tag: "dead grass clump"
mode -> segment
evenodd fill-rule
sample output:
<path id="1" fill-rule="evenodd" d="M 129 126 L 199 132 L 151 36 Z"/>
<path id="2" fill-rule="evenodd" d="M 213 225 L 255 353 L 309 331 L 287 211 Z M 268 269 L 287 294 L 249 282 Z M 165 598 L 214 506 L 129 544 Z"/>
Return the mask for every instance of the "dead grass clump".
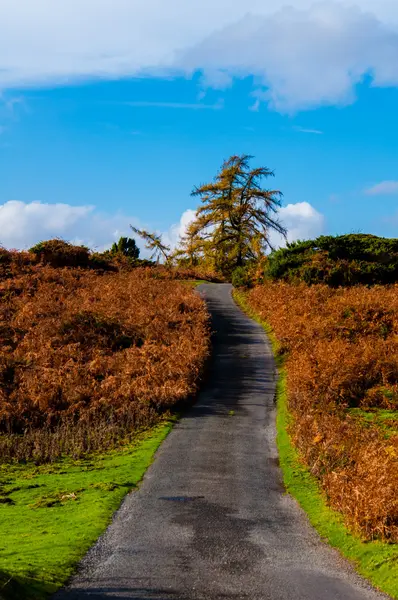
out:
<path id="1" fill-rule="evenodd" d="M 376 422 L 365 425 L 360 419 L 351 417 L 350 408 L 398 410 L 398 286 L 366 288 L 362 287 L 332 289 L 326 286 L 289 285 L 283 282 L 254 288 L 248 295 L 250 305 L 266 321 L 270 323 L 280 343 L 280 350 L 286 357 L 289 408 L 294 418 L 290 433 L 304 460 L 321 483 L 332 506 L 343 513 L 349 525 L 368 539 L 378 538 L 398 541 L 398 435 L 386 435 Z"/>

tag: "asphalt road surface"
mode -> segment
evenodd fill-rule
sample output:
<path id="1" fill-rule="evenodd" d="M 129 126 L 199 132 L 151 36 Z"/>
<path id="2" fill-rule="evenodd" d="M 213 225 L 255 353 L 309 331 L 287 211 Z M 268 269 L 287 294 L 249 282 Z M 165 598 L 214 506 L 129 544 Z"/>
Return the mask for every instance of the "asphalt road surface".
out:
<path id="1" fill-rule="evenodd" d="M 323 543 L 293 499 L 284 493 L 275 442 L 275 369 L 270 348 L 262 328 L 242 313 L 231 299 L 231 286 L 227 284 L 204 284 L 199 289 L 207 300 L 214 324 L 214 351 L 208 382 L 195 405 L 177 425 L 161 447 L 139 490 L 128 496 L 107 531 L 87 555 L 69 587 L 56 594 L 56 600 L 104 600 L 108 598 L 166 600 L 374 600 L 386 597 L 370 588 L 336 552 Z"/>

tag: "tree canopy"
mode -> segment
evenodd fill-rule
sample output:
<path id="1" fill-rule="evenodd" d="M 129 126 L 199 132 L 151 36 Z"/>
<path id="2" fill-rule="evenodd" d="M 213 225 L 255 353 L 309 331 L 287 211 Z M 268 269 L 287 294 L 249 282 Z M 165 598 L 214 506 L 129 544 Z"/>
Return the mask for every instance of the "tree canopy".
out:
<path id="1" fill-rule="evenodd" d="M 134 259 L 138 259 L 139 257 L 140 251 L 136 244 L 135 240 L 131 238 L 124 237 L 120 237 L 119 241 L 113 244 L 111 248 L 111 254 L 121 254 L 127 257 Z"/>
<path id="2" fill-rule="evenodd" d="M 263 181 L 275 174 L 266 167 L 250 168 L 250 162 L 252 157 L 248 155 L 232 156 L 225 161 L 213 181 L 194 188 L 191 196 L 200 198 L 201 204 L 197 210 L 195 219 L 188 229 L 176 254 L 194 265 L 200 260 L 213 263 L 216 269 L 226 274 L 232 272 L 234 268 L 242 266 L 249 260 L 259 260 L 268 247 L 272 249 L 270 238 L 271 229 L 286 237 L 286 230 L 277 218 L 277 212 L 281 205 L 282 193 L 278 190 L 263 188 Z"/>

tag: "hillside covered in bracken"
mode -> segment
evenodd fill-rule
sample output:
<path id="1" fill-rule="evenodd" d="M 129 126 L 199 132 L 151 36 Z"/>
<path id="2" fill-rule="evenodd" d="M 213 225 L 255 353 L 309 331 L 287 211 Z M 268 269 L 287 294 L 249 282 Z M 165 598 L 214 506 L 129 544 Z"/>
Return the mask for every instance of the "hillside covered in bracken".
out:
<path id="1" fill-rule="evenodd" d="M 67 453 L 76 457 L 86 452 L 99 449 L 103 451 L 138 429 L 152 424 L 174 406 L 194 394 L 209 347 L 208 317 L 202 300 L 187 286 L 176 281 L 177 273 L 163 268 L 143 267 L 129 268 L 128 261 L 105 263 L 88 255 L 86 249 L 55 242 L 42 248 L 39 254 L 0 251 L 0 460 L 33 459 L 37 461 L 48 461 Z M 190 277 L 187 271 L 180 277 Z"/>
<path id="2" fill-rule="evenodd" d="M 248 304 L 261 318 L 271 325 L 279 344 L 279 355 L 283 357 L 286 371 L 288 407 L 292 417 L 290 434 L 304 461 L 320 482 L 332 507 L 342 512 L 348 524 L 367 539 L 379 538 L 391 541 L 398 541 L 398 286 L 351 287 L 334 289 L 325 285 L 290 284 L 282 282 L 268 283 L 253 288 L 247 295 Z"/>

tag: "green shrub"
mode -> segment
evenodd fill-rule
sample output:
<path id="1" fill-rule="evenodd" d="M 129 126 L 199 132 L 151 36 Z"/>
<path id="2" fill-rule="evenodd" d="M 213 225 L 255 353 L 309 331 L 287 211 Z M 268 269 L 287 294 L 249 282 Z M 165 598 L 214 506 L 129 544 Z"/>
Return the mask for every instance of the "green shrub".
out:
<path id="1" fill-rule="evenodd" d="M 92 252 L 89 258 L 89 263 L 90 267 L 97 270 L 112 271 L 117 271 L 117 267 L 112 264 L 112 260 L 109 253 Z"/>
<path id="2" fill-rule="evenodd" d="M 283 248 L 272 253 L 267 262 L 265 273 L 266 277 L 275 280 L 283 280 L 291 282 L 303 281 L 308 284 L 324 283 L 334 287 L 361 284 L 367 285 L 396 283 L 398 279 L 398 239 L 390 239 L 364 234 L 350 234 L 341 236 L 322 236 L 314 240 L 294 242 Z"/>
<path id="3" fill-rule="evenodd" d="M 252 286 L 252 276 L 251 269 L 247 266 L 241 266 L 236 268 L 233 272 L 231 281 L 233 286 L 237 288 L 242 287 L 248 288 Z"/>
<path id="4" fill-rule="evenodd" d="M 139 258 L 140 251 L 136 244 L 135 240 L 131 238 L 124 237 L 120 237 L 119 241 L 113 244 L 110 251 L 110 255 L 115 255 L 120 254 L 135 260 Z"/>
<path id="5" fill-rule="evenodd" d="M 48 264 L 54 267 L 85 267 L 89 266 L 89 261 L 90 257 L 88 248 L 84 246 L 77 246 L 60 239 L 51 239 L 53 240 L 43 241 L 37 244 L 28 251 L 33 254 L 43 263 Z"/>

